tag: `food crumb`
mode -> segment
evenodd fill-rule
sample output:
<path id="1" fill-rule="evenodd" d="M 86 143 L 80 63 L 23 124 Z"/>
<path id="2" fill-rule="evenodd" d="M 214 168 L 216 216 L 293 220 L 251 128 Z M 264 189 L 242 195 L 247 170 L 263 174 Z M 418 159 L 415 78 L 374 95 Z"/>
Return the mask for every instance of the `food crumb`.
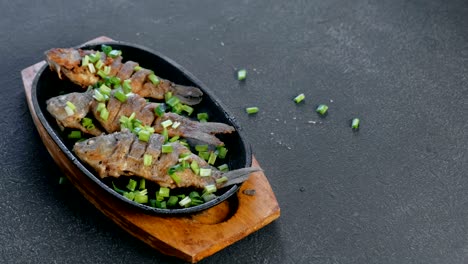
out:
<path id="1" fill-rule="evenodd" d="M 225 45 L 224 42 L 221 41 L 220 43 L 222 47 L 223 46 Z"/>
<path id="2" fill-rule="evenodd" d="M 251 196 L 254 196 L 256 193 L 255 189 L 245 189 L 244 191 L 243 189 L 243 194 Z"/>
<path id="3" fill-rule="evenodd" d="M 307 122 L 311 124 L 316 124 L 318 122 L 311 120 Z"/>

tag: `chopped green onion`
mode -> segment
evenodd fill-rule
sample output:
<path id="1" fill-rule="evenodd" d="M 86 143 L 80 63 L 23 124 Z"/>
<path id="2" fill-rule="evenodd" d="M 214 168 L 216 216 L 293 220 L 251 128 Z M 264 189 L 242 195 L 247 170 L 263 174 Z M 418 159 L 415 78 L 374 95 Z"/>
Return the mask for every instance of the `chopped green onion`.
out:
<path id="1" fill-rule="evenodd" d="M 175 164 L 177 165 L 171 166 L 168 170 L 168 174 L 171 175 L 175 173 L 176 172 L 184 170 L 184 168 L 179 164 Z"/>
<path id="2" fill-rule="evenodd" d="M 74 110 L 72 109 L 67 105 L 67 107 L 66 105 L 64 109 L 66 112 L 68 117 L 69 116 L 70 116 L 74 115 Z"/>
<path id="3" fill-rule="evenodd" d="M 119 50 L 114 50 L 110 51 L 108 55 L 112 58 L 115 58 L 121 55 L 123 53 Z"/>
<path id="4" fill-rule="evenodd" d="M 179 142 L 180 144 L 188 148 L 189 146 L 189 145 L 185 139 L 180 139 Z"/>
<path id="5" fill-rule="evenodd" d="M 166 128 L 172 125 L 173 124 L 172 120 L 168 119 L 169 120 L 166 120 L 162 122 L 161 121 L 161 125 L 165 128 Z"/>
<path id="6" fill-rule="evenodd" d="M 305 95 L 302 93 L 298 95 L 294 98 L 294 102 L 296 103 L 299 103 L 305 99 Z"/>
<path id="7" fill-rule="evenodd" d="M 172 97 L 172 93 L 170 92 L 166 92 L 164 96 L 166 102 Z"/>
<path id="8" fill-rule="evenodd" d="M 316 110 L 316 112 L 322 115 L 325 115 L 327 113 L 328 107 L 327 105 L 323 104 L 322 104 L 318 106 Z"/>
<path id="9" fill-rule="evenodd" d="M 217 179 L 216 178 L 216 183 L 219 184 L 224 183 L 228 181 L 228 178 L 225 176 L 222 177 Z"/>
<path id="10" fill-rule="evenodd" d="M 167 209 L 167 205 L 166 201 L 161 201 L 159 205 L 159 208 L 163 209 Z"/>
<path id="11" fill-rule="evenodd" d="M 190 192 L 189 196 L 191 199 L 195 199 L 200 198 L 200 194 L 196 191 L 191 191 L 193 192 Z"/>
<path id="12" fill-rule="evenodd" d="M 69 108 L 70 106 L 70 109 L 75 110 L 76 110 L 76 106 L 72 103 L 73 102 L 67 101 L 66 104 Z"/>
<path id="13" fill-rule="evenodd" d="M 93 96 L 97 101 L 101 102 L 106 100 L 105 96 L 97 89 L 94 90 L 94 94 Z"/>
<path id="14" fill-rule="evenodd" d="M 175 136 L 170 139 L 169 138 L 169 142 L 173 142 L 177 141 L 180 137 L 177 135 Z"/>
<path id="15" fill-rule="evenodd" d="M 163 145 L 162 146 L 162 153 L 172 153 L 173 151 L 173 146 L 169 144 L 165 144 Z"/>
<path id="16" fill-rule="evenodd" d="M 180 99 L 175 96 L 173 96 L 169 98 L 166 102 L 166 103 L 172 107 L 173 107 L 178 104 L 180 103 Z"/>
<path id="17" fill-rule="evenodd" d="M 112 47 L 104 44 L 101 45 L 101 49 L 107 56 L 111 50 L 112 52 Z"/>
<path id="18" fill-rule="evenodd" d="M 181 114 L 183 110 L 183 103 L 182 105 L 179 101 L 179 103 L 176 103 L 172 108 L 172 112 L 176 113 L 177 114 Z M 173 97 L 173 98 L 177 98 L 177 100 L 180 100 L 176 97 Z M 172 99 L 172 98 L 170 99 L 171 101 Z"/>
<path id="19" fill-rule="evenodd" d="M 217 196 L 215 194 L 211 193 L 207 193 L 204 195 L 202 195 L 203 200 L 206 202 L 210 201 L 216 198 Z"/>
<path id="20" fill-rule="evenodd" d="M 81 131 L 79 131 L 75 130 L 77 131 L 72 131 L 68 134 L 68 138 L 71 139 L 80 139 L 82 136 Z"/>
<path id="21" fill-rule="evenodd" d="M 211 151 L 210 154 L 208 161 L 208 164 L 213 165 L 214 165 L 215 161 L 216 161 L 217 155 L 215 152 Z"/>
<path id="22" fill-rule="evenodd" d="M 209 159 L 210 153 L 207 151 L 200 151 L 199 153 L 198 151 L 198 156 L 202 158 L 207 161 Z"/>
<path id="23" fill-rule="evenodd" d="M 158 201 L 162 201 L 166 198 L 161 196 L 160 196 L 157 191 L 156 196 L 156 200 Z"/>
<path id="24" fill-rule="evenodd" d="M 99 60 L 95 63 L 95 68 L 98 70 L 100 70 L 104 65 L 103 61 Z"/>
<path id="25" fill-rule="evenodd" d="M 176 129 L 176 128 L 180 126 L 181 124 L 181 123 L 177 121 L 172 124 L 172 128 Z"/>
<path id="26" fill-rule="evenodd" d="M 352 124 L 351 125 L 352 129 L 358 129 L 360 124 L 360 120 L 359 118 L 355 118 L 352 120 Z"/>
<path id="27" fill-rule="evenodd" d="M 116 76 L 111 76 L 113 77 L 108 77 L 109 82 L 115 86 L 120 85 L 121 83 L 121 82 L 120 78 Z"/>
<path id="28" fill-rule="evenodd" d="M 104 84 L 102 84 L 99 89 L 99 92 L 104 95 L 110 95 L 111 91 L 112 91 L 111 88 L 108 87 Z"/>
<path id="29" fill-rule="evenodd" d="M 227 164 L 223 164 L 219 166 L 218 165 L 218 169 L 223 172 L 225 172 L 229 171 L 229 168 Z"/>
<path id="30" fill-rule="evenodd" d="M 103 108 L 100 113 L 100 117 L 102 120 L 107 121 L 109 116 L 109 110 L 108 112 L 107 108 Z"/>
<path id="31" fill-rule="evenodd" d="M 126 188 L 132 191 L 135 191 L 135 189 L 137 185 L 137 181 L 136 181 L 132 179 L 130 179 L 129 182 L 126 187 L 128 187 Z"/>
<path id="32" fill-rule="evenodd" d="M 194 173 L 198 175 L 200 173 L 200 169 L 198 163 L 194 160 L 193 160 L 190 165 L 190 167 Z"/>
<path id="33" fill-rule="evenodd" d="M 135 197 L 135 193 L 131 192 L 126 192 L 122 195 L 128 199 L 133 201 Z"/>
<path id="34" fill-rule="evenodd" d="M 191 199 L 188 195 L 187 197 L 183 198 L 179 203 L 180 206 L 183 207 L 191 203 Z"/>
<path id="35" fill-rule="evenodd" d="M 170 192 L 170 189 L 166 187 L 160 187 L 159 191 L 158 195 L 159 193 L 159 196 L 165 197 L 169 197 L 170 195 L 169 196 Z"/>
<path id="36" fill-rule="evenodd" d="M 259 108 L 257 107 L 248 107 L 247 109 L 246 107 L 246 112 L 249 114 L 254 114 L 258 112 L 259 110 Z"/>
<path id="37" fill-rule="evenodd" d="M 201 177 L 204 177 L 211 176 L 211 169 L 209 168 L 200 168 L 200 172 L 199 173 Z"/>
<path id="38" fill-rule="evenodd" d="M 101 54 L 98 50 L 96 53 L 93 53 L 89 55 L 89 58 L 90 62 L 94 64 L 95 63 L 99 60 L 100 60 L 101 56 Z"/>
<path id="39" fill-rule="evenodd" d="M 106 74 L 106 76 L 110 74 L 111 68 L 110 66 L 104 66 L 104 71 L 103 69 L 105 76 Z"/>
<path id="40" fill-rule="evenodd" d="M 140 179 L 139 185 L 139 189 L 142 190 L 146 189 L 146 182 L 144 178 Z"/>
<path id="41" fill-rule="evenodd" d="M 208 149 L 208 145 L 196 145 L 195 148 L 195 150 L 199 152 L 202 151 L 207 151 Z"/>
<path id="42" fill-rule="evenodd" d="M 203 120 L 207 121 L 209 117 L 207 113 L 198 113 L 197 115 L 197 119 L 201 121 L 202 120 Z"/>
<path id="43" fill-rule="evenodd" d="M 81 121 L 82 125 L 85 126 L 92 124 L 92 119 L 90 118 L 84 117 Z"/>
<path id="44" fill-rule="evenodd" d="M 152 161 L 153 159 L 152 155 L 146 154 L 144 154 L 144 166 L 148 166 L 147 167 L 152 165 Z"/>
<path id="45" fill-rule="evenodd" d="M 96 112 L 100 112 L 107 107 L 106 106 L 104 103 L 103 103 L 99 103 L 96 110 L 98 111 Z"/>
<path id="46" fill-rule="evenodd" d="M 153 84 L 154 85 L 158 85 L 160 82 L 159 78 L 154 74 L 150 74 L 148 77 L 148 78 Z"/>
<path id="47" fill-rule="evenodd" d="M 161 103 L 154 109 L 156 115 L 160 117 L 164 114 L 166 109 L 165 104 Z"/>
<path id="48" fill-rule="evenodd" d="M 148 142 L 150 138 L 151 134 L 149 131 L 145 130 L 142 130 L 138 132 L 138 136 L 139 140 L 146 142 Z"/>
<path id="49" fill-rule="evenodd" d="M 167 202 L 167 206 L 169 207 L 173 207 L 177 204 L 178 200 L 178 197 L 176 196 L 170 196 Z"/>
<path id="50" fill-rule="evenodd" d="M 181 181 L 180 177 L 176 174 L 174 173 L 175 174 L 170 174 L 170 176 L 174 181 L 176 184 L 179 184 Z"/>
<path id="51" fill-rule="evenodd" d="M 143 204 L 144 203 L 148 203 L 148 195 L 144 195 L 136 193 L 134 197 L 134 201 L 137 203 Z"/>
<path id="52" fill-rule="evenodd" d="M 210 184 L 212 185 L 206 185 L 204 189 L 204 192 L 207 193 L 213 193 L 217 191 L 216 185 L 214 184 Z"/>
<path id="53" fill-rule="evenodd" d="M 87 64 L 87 65 L 90 72 L 90 73 L 94 73 L 92 74 L 96 73 L 96 70 L 93 64 L 91 63 Z"/>
<path id="54" fill-rule="evenodd" d="M 138 71 L 142 69 L 142 67 L 138 65 L 134 67 L 134 71 Z"/>
<path id="55" fill-rule="evenodd" d="M 156 204 L 156 200 L 154 199 L 150 199 L 149 202 L 150 202 L 150 206 L 153 207 L 157 207 Z"/>
<path id="56" fill-rule="evenodd" d="M 127 100 L 127 96 L 128 95 L 124 94 L 120 89 L 118 90 L 114 93 L 114 97 L 118 99 L 118 100 L 123 103 Z"/>
<path id="57" fill-rule="evenodd" d="M 163 128 L 163 131 L 161 135 L 164 137 L 164 141 L 167 142 L 169 137 L 168 134 L 167 128 Z"/>
<path id="58" fill-rule="evenodd" d="M 86 55 L 82 58 L 82 62 L 81 66 L 85 67 L 86 66 L 89 64 L 89 57 L 90 56 Z"/>
<path id="59" fill-rule="evenodd" d="M 128 80 L 124 80 L 122 84 L 122 87 L 125 94 L 127 94 L 131 92 L 132 90 L 131 83 L 130 79 L 126 79 Z"/>
<path id="60" fill-rule="evenodd" d="M 187 105 L 182 105 L 182 110 L 186 112 L 188 116 L 189 115 L 190 116 L 193 112 L 194 110 L 195 109 Z"/>
<path id="61" fill-rule="evenodd" d="M 218 153 L 218 157 L 222 159 L 224 159 L 226 157 L 228 150 L 227 148 L 223 147 L 218 147 L 217 149 Z"/>
<path id="62" fill-rule="evenodd" d="M 246 79 L 247 71 L 244 69 L 242 69 L 238 71 L 237 74 L 238 80 L 241 81 Z"/>

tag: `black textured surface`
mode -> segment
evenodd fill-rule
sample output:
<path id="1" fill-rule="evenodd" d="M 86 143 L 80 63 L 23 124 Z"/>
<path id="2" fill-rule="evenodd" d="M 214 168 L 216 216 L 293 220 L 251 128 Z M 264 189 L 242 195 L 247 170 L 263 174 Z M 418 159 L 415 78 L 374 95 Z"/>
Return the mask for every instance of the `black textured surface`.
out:
<path id="1" fill-rule="evenodd" d="M 42 59 L 42 52 L 52 47 L 68 47 L 100 35 L 140 44 L 161 52 L 179 63 L 208 85 L 239 120 L 281 204 L 282 215 L 279 220 L 202 262 L 207 263 L 465 263 L 468 259 L 468 90 L 467 86 L 468 40 L 468 3 L 462 0 L 394 1 L 336 0 L 324 1 L 185 1 L 115 1 L 0 1 L 1 78 L 0 189 L 2 196 L 0 207 L 0 263 L 174 263 L 176 259 L 162 255 L 122 231 L 92 206 L 71 185 L 58 186 L 59 171 L 42 144 L 30 118 L 20 77 L 20 70 Z M 328 116 L 322 120 L 313 111 L 318 103 L 327 103 L 330 107 Z M 248 69 L 247 81 L 241 85 L 234 79 L 235 69 L 241 67 Z M 352 133 L 348 121 L 356 115 L 363 121 L 359 133 Z M 262 109 L 256 116 L 246 116 L 243 108 L 255 105 Z M 306 94 L 305 103 L 297 106 L 290 100 L 301 91 Z"/>

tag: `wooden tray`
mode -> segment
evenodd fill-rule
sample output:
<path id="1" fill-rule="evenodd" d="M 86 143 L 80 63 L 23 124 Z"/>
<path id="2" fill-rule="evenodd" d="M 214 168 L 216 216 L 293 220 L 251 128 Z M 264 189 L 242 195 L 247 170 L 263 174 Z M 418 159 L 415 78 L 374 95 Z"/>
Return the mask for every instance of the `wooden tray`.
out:
<path id="1" fill-rule="evenodd" d="M 31 89 L 33 80 L 41 66 L 46 62 L 42 61 L 21 71 L 22 75 L 27 102 L 34 122 L 41 138 L 52 157 L 64 172 L 70 181 L 93 205 L 126 231 L 164 254 L 175 256 L 184 260 L 194 263 L 219 251 L 272 222 L 280 216 L 280 207 L 266 177 L 262 172 L 253 173 L 247 181 L 243 183 L 239 191 L 236 195 L 214 207 L 196 214 L 177 216 L 171 216 L 149 215 L 129 206 L 106 192 L 101 191 L 100 187 L 78 169 L 74 165 L 62 152 L 43 127 L 35 113 L 31 99 Z M 113 40 L 106 37 L 100 37 L 87 43 L 96 43 Z M 253 166 L 259 166 L 257 161 L 253 157 Z M 255 190 L 253 196 L 251 190 Z"/>

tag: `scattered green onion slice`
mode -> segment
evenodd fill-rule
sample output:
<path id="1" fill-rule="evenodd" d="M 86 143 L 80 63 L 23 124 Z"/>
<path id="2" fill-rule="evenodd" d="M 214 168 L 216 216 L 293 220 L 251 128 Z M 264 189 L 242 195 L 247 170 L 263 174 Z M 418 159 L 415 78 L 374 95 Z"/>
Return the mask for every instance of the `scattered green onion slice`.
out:
<path id="1" fill-rule="evenodd" d="M 139 140 L 146 142 L 148 142 L 150 138 L 151 134 L 149 131 L 145 130 L 140 130 L 138 133 Z"/>
<path id="2" fill-rule="evenodd" d="M 160 82 L 159 78 L 154 74 L 150 74 L 148 77 L 148 78 L 153 84 L 154 85 L 158 85 Z"/>
<path id="3" fill-rule="evenodd" d="M 68 117 L 69 116 L 70 116 L 74 115 L 74 110 L 72 109 L 67 105 L 67 107 L 66 105 L 64 109 L 66 112 Z"/>
<path id="4" fill-rule="evenodd" d="M 294 102 L 296 103 L 299 103 L 305 99 L 305 95 L 302 93 L 298 95 L 294 98 Z"/>
<path id="5" fill-rule="evenodd" d="M 138 65 L 134 67 L 134 71 L 138 71 L 142 69 L 142 67 Z"/>
<path id="6" fill-rule="evenodd" d="M 200 172 L 199 173 L 201 177 L 204 177 L 211 176 L 211 169 L 209 168 L 200 168 Z"/>
<path id="7" fill-rule="evenodd" d="M 167 128 L 163 128 L 163 131 L 161 135 L 164 137 L 164 141 L 167 142 L 169 138 Z"/>
<path id="8" fill-rule="evenodd" d="M 201 121 L 202 120 L 203 120 L 207 121 L 209 117 L 207 113 L 198 113 L 197 115 L 197 119 Z"/>
<path id="9" fill-rule="evenodd" d="M 196 145 L 195 148 L 195 150 L 199 152 L 202 151 L 207 151 L 208 149 L 208 145 Z"/>
<path id="10" fill-rule="evenodd" d="M 360 124 L 360 120 L 359 118 L 355 118 L 352 120 L 352 124 L 351 125 L 352 129 L 358 129 Z"/>
<path id="11" fill-rule="evenodd" d="M 170 176 L 174 181 L 176 184 L 179 184 L 181 181 L 180 177 L 176 174 L 174 173 L 175 174 L 170 174 Z"/>
<path id="12" fill-rule="evenodd" d="M 90 62 L 94 64 L 95 63 L 99 60 L 100 60 L 101 56 L 101 54 L 98 50 L 97 52 L 90 54 L 89 57 Z"/>
<path id="13" fill-rule="evenodd" d="M 188 116 L 189 114 L 189 116 L 193 113 L 194 109 L 194 108 L 187 105 L 182 105 L 182 110 L 186 112 Z"/>
<path id="14" fill-rule="evenodd" d="M 218 153 L 218 157 L 222 159 L 224 159 L 226 157 L 228 150 L 227 148 L 223 147 L 218 147 L 217 149 Z"/>
<path id="15" fill-rule="evenodd" d="M 89 57 L 90 56 L 86 55 L 82 58 L 82 62 L 81 66 L 86 67 L 89 63 Z"/>
<path id="16" fill-rule="evenodd" d="M 66 104 L 70 109 L 75 110 L 76 110 L 76 107 L 72 102 L 68 101 L 67 100 Z"/>
<path id="17" fill-rule="evenodd" d="M 225 176 L 222 177 L 217 179 L 216 178 L 216 183 L 219 184 L 220 184 L 224 183 L 228 181 L 228 178 Z"/>
<path id="18" fill-rule="evenodd" d="M 173 96 L 169 98 L 166 102 L 166 103 L 172 107 L 173 107 L 178 104 L 180 103 L 180 99 L 175 96 Z"/>
<path id="19" fill-rule="evenodd" d="M 163 145 L 162 146 L 162 153 L 172 153 L 173 151 L 173 146 L 169 144 L 165 144 Z"/>
<path id="20" fill-rule="evenodd" d="M 172 125 L 173 124 L 172 120 L 168 119 L 166 120 L 162 122 L 161 121 L 161 125 L 165 128 L 166 128 Z"/>
<path id="21" fill-rule="evenodd" d="M 103 108 L 100 113 L 100 117 L 102 120 L 107 121 L 109 116 L 109 110 L 108 112 L 107 108 Z"/>
<path id="22" fill-rule="evenodd" d="M 200 173 L 200 169 L 198 163 L 194 160 L 193 160 L 190 165 L 190 167 L 194 173 L 198 175 Z"/>
<path id="23" fill-rule="evenodd" d="M 144 154 L 144 166 L 147 166 L 148 167 L 152 165 L 153 158 L 152 155 L 146 154 Z"/>
<path id="24" fill-rule="evenodd" d="M 123 53 L 119 50 L 114 50 L 110 51 L 108 55 L 112 58 L 115 58 L 121 55 Z"/>
<path id="25" fill-rule="evenodd" d="M 107 56 L 111 50 L 112 52 L 112 47 L 104 44 L 101 45 L 101 49 Z"/>
<path id="26" fill-rule="evenodd" d="M 132 191 L 135 191 L 136 185 L 137 187 L 137 182 L 135 180 L 131 179 L 130 178 L 129 182 L 126 187 L 128 187 L 126 188 Z"/>
<path id="27" fill-rule="evenodd" d="M 131 92 L 132 90 L 131 83 L 129 79 L 125 80 L 124 80 L 122 84 L 122 87 L 125 94 L 127 94 Z"/>
<path id="28" fill-rule="evenodd" d="M 207 151 L 200 151 L 199 153 L 198 151 L 198 156 L 202 158 L 207 161 L 209 159 L 210 153 Z"/>
<path id="29" fill-rule="evenodd" d="M 148 203 L 148 195 L 144 195 L 136 193 L 134 197 L 134 201 L 137 203 L 143 204 L 144 203 Z"/>
<path id="30" fill-rule="evenodd" d="M 213 193 L 217 191 L 216 185 L 214 184 L 210 184 L 212 185 L 206 185 L 204 189 L 204 192 L 207 193 Z"/>
<path id="31" fill-rule="evenodd" d="M 87 65 L 90 72 L 90 73 L 94 73 L 92 74 L 96 73 L 96 70 L 93 64 L 91 63 L 87 64 Z"/>
<path id="32" fill-rule="evenodd" d="M 95 68 L 98 70 L 100 70 L 104 65 L 103 61 L 99 60 L 95 63 Z"/>
<path id="33" fill-rule="evenodd" d="M 166 187 L 160 187 L 158 194 L 160 196 L 164 197 L 168 197 L 171 195 L 169 195 L 170 193 L 170 189 Z"/>
<path id="34" fill-rule="evenodd" d="M 110 95 L 111 91 L 112 91 L 111 88 L 110 88 L 104 84 L 102 84 L 99 89 L 99 92 L 104 95 Z"/>
<path id="35" fill-rule="evenodd" d="M 325 115 L 327 113 L 328 107 L 327 105 L 323 104 L 322 104 L 318 106 L 316 110 L 316 112 L 322 115 Z"/>
<path id="36" fill-rule="evenodd" d="M 258 112 L 259 110 L 259 108 L 257 107 L 248 107 L 247 109 L 246 107 L 246 112 L 249 114 L 254 114 Z"/>
<path id="37" fill-rule="evenodd" d="M 142 190 L 146 189 L 146 182 L 144 178 L 141 178 L 139 184 L 139 189 Z"/>
<path id="38" fill-rule="evenodd" d="M 225 172 L 229 171 L 229 168 L 227 164 L 223 164 L 219 166 L 218 165 L 218 169 L 223 172 Z"/>
<path id="39" fill-rule="evenodd" d="M 161 103 L 154 109 L 156 115 L 160 117 L 164 114 L 166 109 L 165 104 Z"/>
<path id="40" fill-rule="evenodd" d="M 72 131 L 68 134 L 68 138 L 71 139 L 80 139 L 82 136 L 81 131 L 74 130 L 76 131 Z"/>
<path id="41" fill-rule="evenodd" d="M 191 198 L 188 196 L 184 198 L 179 202 L 179 204 L 181 207 L 185 207 L 187 205 L 191 203 Z"/>
<path id="42" fill-rule="evenodd" d="M 107 76 L 104 71 L 100 70 L 98 70 L 97 75 L 101 76 L 100 77 L 104 79 L 108 77 Z"/>
<path id="43" fill-rule="evenodd" d="M 244 69 L 242 69 L 237 72 L 237 77 L 239 81 L 245 80 L 246 79 L 247 71 Z"/>
<path id="44" fill-rule="evenodd" d="M 115 182 L 112 182 L 113 188 L 115 191 L 122 194 L 126 192 L 125 191 L 118 188 L 114 183 Z"/>
<path id="45" fill-rule="evenodd" d="M 120 102 L 124 103 L 127 99 L 127 95 L 123 93 L 123 91 L 119 89 L 114 93 L 114 97 L 118 99 Z"/>
<path id="46" fill-rule="evenodd" d="M 202 195 L 202 199 L 206 202 L 210 201 L 216 198 L 217 196 L 215 194 L 211 193 L 207 193 L 204 195 Z"/>
<path id="47" fill-rule="evenodd" d="M 164 97 L 166 102 L 172 97 L 172 93 L 170 92 L 166 92 Z"/>
<path id="48" fill-rule="evenodd" d="M 106 106 L 104 103 L 99 103 L 97 107 L 97 112 L 100 112 L 107 107 Z"/>
<path id="49" fill-rule="evenodd" d="M 135 193 L 131 192 L 126 192 L 122 195 L 128 199 L 133 201 L 135 197 Z"/>
<path id="50" fill-rule="evenodd" d="M 176 196 L 170 196 L 167 202 L 167 206 L 169 207 L 173 207 L 177 204 L 178 200 L 178 197 Z"/>
<path id="51" fill-rule="evenodd" d="M 97 101 L 102 102 L 106 100 L 105 96 L 97 89 L 94 90 L 94 94 L 93 96 Z"/>
<path id="52" fill-rule="evenodd" d="M 104 66 L 104 70 L 103 70 L 106 75 L 109 75 L 111 70 L 111 67 L 109 66 Z"/>
<path id="53" fill-rule="evenodd" d="M 177 121 L 172 124 L 172 128 L 176 129 L 177 128 L 181 125 L 181 123 Z"/>
<path id="54" fill-rule="evenodd" d="M 210 155 L 208 160 L 208 164 L 213 165 L 214 165 L 214 164 L 216 160 L 217 156 L 216 152 L 212 152 L 214 151 L 210 152 Z"/>

